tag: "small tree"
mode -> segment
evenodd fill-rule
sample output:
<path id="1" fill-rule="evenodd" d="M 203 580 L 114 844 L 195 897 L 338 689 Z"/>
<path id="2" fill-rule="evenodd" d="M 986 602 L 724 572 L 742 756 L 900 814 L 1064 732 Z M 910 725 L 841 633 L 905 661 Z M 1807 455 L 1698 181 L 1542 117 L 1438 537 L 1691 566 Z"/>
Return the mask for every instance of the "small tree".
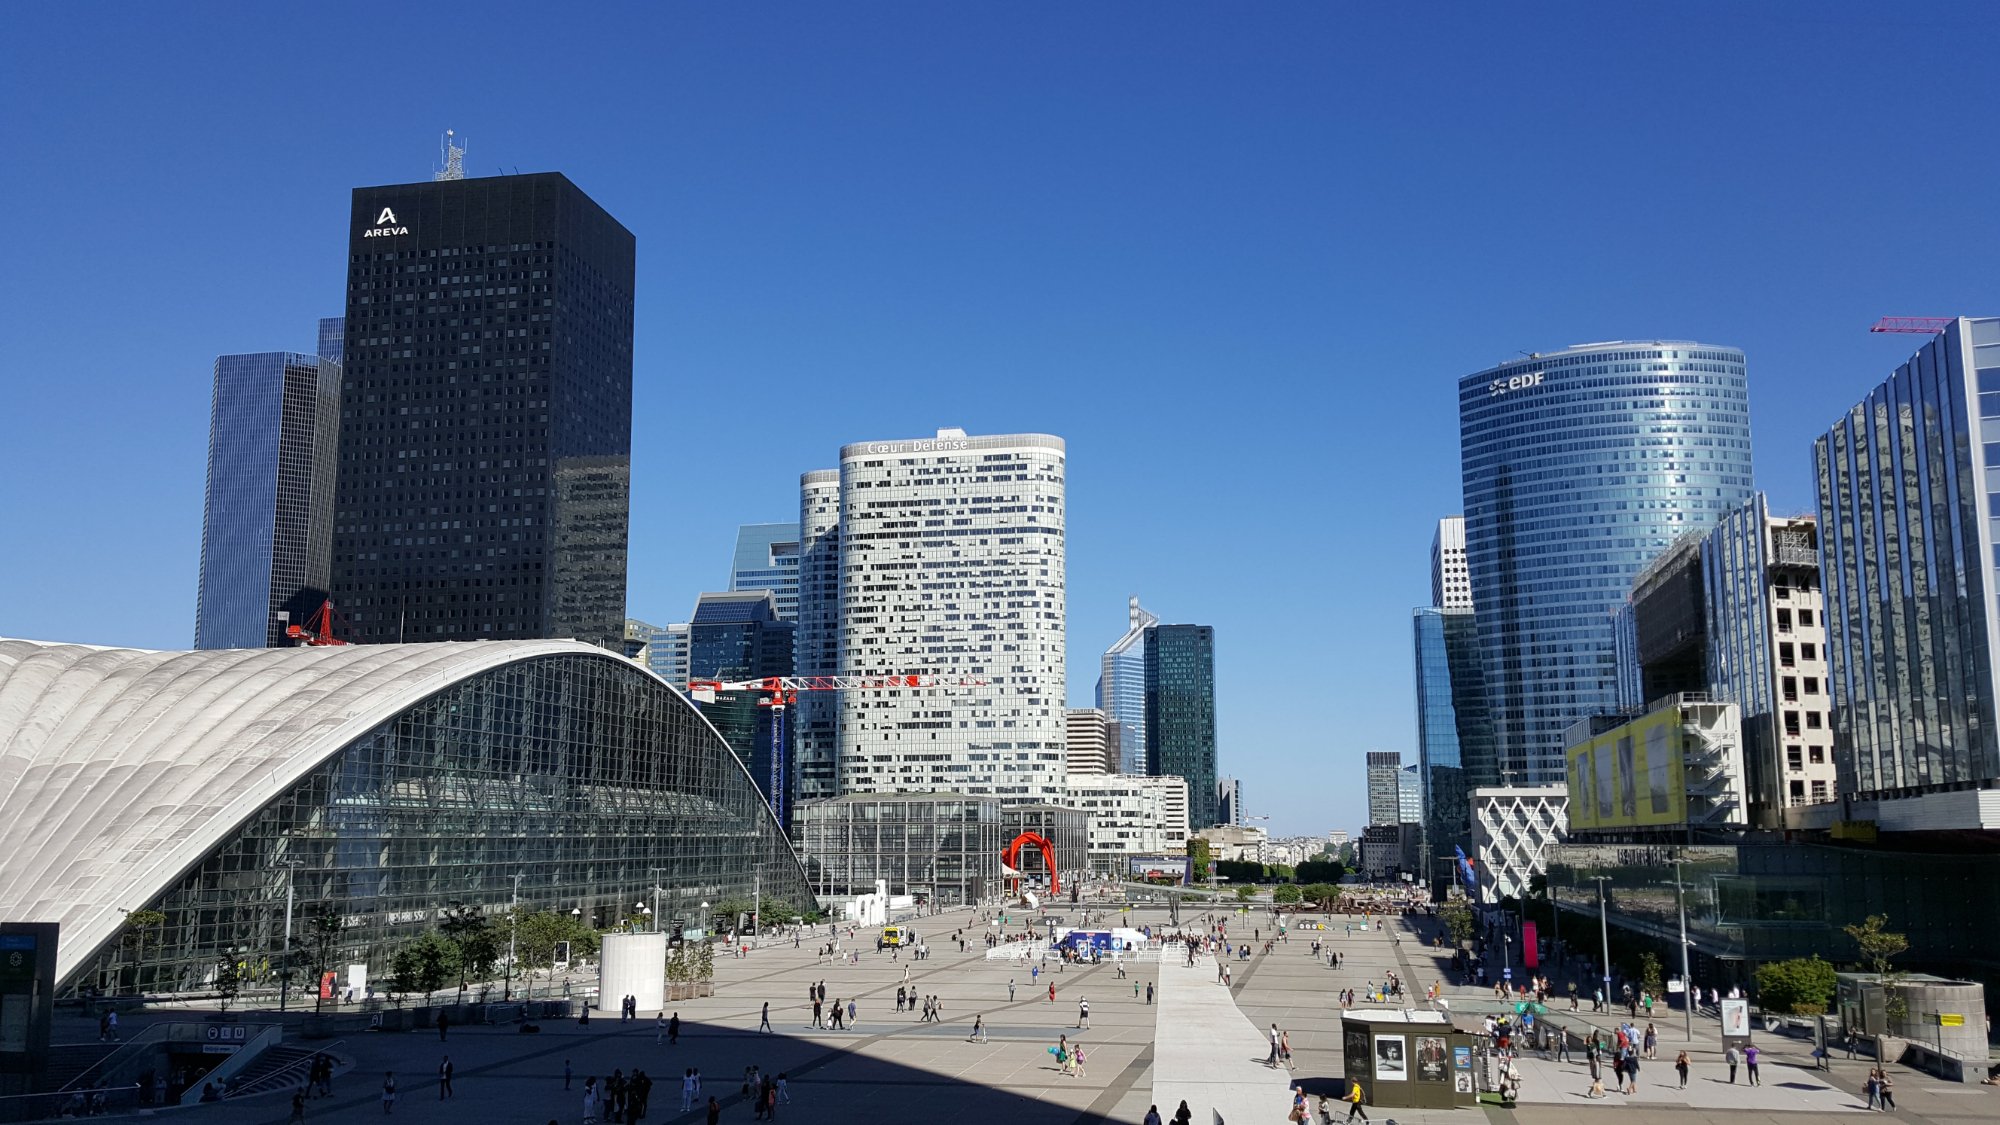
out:
<path id="1" fill-rule="evenodd" d="M 1837 987 L 1835 968 L 1815 955 L 1811 957 L 1762 964 L 1755 971 L 1759 1004 L 1764 1010 L 1803 1015 L 1823 1014 Z"/>
<path id="2" fill-rule="evenodd" d="M 464 992 L 470 977 L 487 977 L 498 957 L 499 943 L 483 915 L 475 908 L 455 901 L 447 907 L 435 933 L 456 948 L 452 959 L 460 979 L 460 991 Z"/>
<path id="3" fill-rule="evenodd" d="M 1461 947 L 1472 939 L 1476 931 L 1476 924 L 1470 909 L 1462 900 L 1456 900 L 1449 903 L 1441 912 L 1452 941 Z"/>
<path id="4" fill-rule="evenodd" d="M 1211 872 L 1211 854 L 1208 841 L 1199 837 L 1190 837 L 1186 843 L 1187 853 L 1191 862 L 1191 876 L 1194 881 L 1204 882 L 1209 879 Z"/>
<path id="5" fill-rule="evenodd" d="M 241 966 L 231 952 L 225 955 L 217 961 L 214 976 L 214 986 L 220 1001 L 220 1009 L 226 1011 L 230 1003 L 239 993 L 242 981 Z"/>
<path id="6" fill-rule="evenodd" d="M 1647 993 L 1655 997 L 1660 997 L 1663 991 L 1663 978 L 1662 967 L 1659 957 L 1651 951 L 1641 953 L 1639 969 L 1639 976 L 1642 989 Z"/>
<path id="7" fill-rule="evenodd" d="M 1273 901 L 1277 904 L 1296 904 L 1300 902 L 1303 896 L 1302 888 L 1293 884 L 1285 884 L 1277 887 L 1273 893 Z"/>
<path id="8" fill-rule="evenodd" d="M 1301 888 L 1303 898 L 1323 910 L 1330 910 L 1339 898 L 1339 889 L 1337 885 L 1329 883 L 1311 883 Z"/>
<path id="9" fill-rule="evenodd" d="M 1294 872 L 1294 878 L 1301 883 L 1336 883 L 1347 874 L 1347 869 L 1336 861 L 1318 859 L 1298 865 Z"/>
<path id="10" fill-rule="evenodd" d="M 1900 973 L 1895 970 L 1892 959 L 1906 952 L 1910 946 L 1905 934 L 1887 931 L 1888 919 L 1886 915 L 1876 914 L 1867 917 L 1862 924 L 1844 926 L 1845 932 L 1856 942 L 1863 964 L 1880 976 L 1884 992 L 1884 1013 L 1891 1027 L 1896 1028 L 1908 1017 L 1908 1006 L 1900 987 Z"/>
<path id="11" fill-rule="evenodd" d="M 1254 898 L 1256 893 L 1255 888 L 1249 885 L 1238 885 L 1235 889 L 1235 897 L 1240 902 L 1247 902 Z"/>
<path id="12" fill-rule="evenodd" d="M 437 931 L 428 931 L 395 954 L 391 962 L 392 979 L 396 991 L 404 993 L 430 993 L 444 986 L 454 974 L 462 974 L 458 959 L 459 945 Z"/>

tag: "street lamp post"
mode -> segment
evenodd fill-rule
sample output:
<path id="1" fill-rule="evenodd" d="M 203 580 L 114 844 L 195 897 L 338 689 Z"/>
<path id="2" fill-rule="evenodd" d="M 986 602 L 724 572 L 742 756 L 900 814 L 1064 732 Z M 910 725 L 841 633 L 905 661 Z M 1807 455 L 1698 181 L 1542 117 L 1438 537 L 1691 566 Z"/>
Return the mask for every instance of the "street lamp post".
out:
<path id="1" fill-rule="evenodd" d="M 503 1002 L 511 1001 L 511 982 L 516 962 L 518 926 L 519 887 L 524 874 L 518 873 L 513 878 L 513 888 L 510 912 L 510 936 L 508 969 L 503 988 Z"/>
<path id="2" fill-rule="evenodd" d="M 1689 959 L 1684 887 L 1682 879 L 1682 862 L 1677 859 L 1675 863 L 1677 900 L 1679 922 L 1682 969 L 1683 1000 L 1686 1036 L 1692 1041 L 1692 1017 L 1693 995 Z"/>
<path id="3" fill-rule="evenodd" d="M 1607 913 L 1605 883 L 1609 877 L 1602 875 L 1592 877 L 1598 885 L 1600 901 L 1600 922 L 1603 958 L 1602 996 L 1607 1004 L 1611 998 L 1611 974 L 1608 941 L 1608 917 Z"/>
<path id="4" fill-rule="evenodd" d="M 294 875 L 301 862 L 295 859 L 280 861 L 286 872 L 286 906 L 283 943 L 280 964 L 280 1012 L 286 1011 L 289 989 L 289 984 L 292 968 L 291 959 L 294 907 Z"/>
<path id="5" fill-rule="evenodd" d="M 658 876 L 661 871 L 667 868 L 655 867 L 650 869 L 652 877 L 653 908 L 652 913 L 654 928 L 655 932 L 660 932 L 660 924 L 661 916 L 659 908 L 659 897 L 662 888 Z"/>

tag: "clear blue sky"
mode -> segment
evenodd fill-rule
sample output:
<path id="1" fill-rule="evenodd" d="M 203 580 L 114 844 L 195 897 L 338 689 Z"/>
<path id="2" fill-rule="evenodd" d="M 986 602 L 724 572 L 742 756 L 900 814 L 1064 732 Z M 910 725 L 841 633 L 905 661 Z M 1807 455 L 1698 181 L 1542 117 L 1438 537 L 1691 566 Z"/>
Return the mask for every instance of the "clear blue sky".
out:
<path id="1" fill-rule="evenodd" d="M 1916 338 L 1867 335 L 1878 315 L 1996 313 L 2000 4 L 1195 4 L 11 5 L 0 11 L 1 308 L 0 409 L 0 634 L 162 648 L 191 644 L 211 370 L 216 353 L 313 348 L 315 318 L 341 312 L 348 189 L 428 178 L 445 126 L 470 139 L 467 172 L 563 170 L 636 233 L 640 248 L 630 612 L 667 622 L 724 582 L 735 524 L 793 517 L 799 471 L 834 465 L 839 444 L 960 426 L 975 432 L 1049 431 L 1069 439 L 1070 699 L 1084 704 L 1132 592 L 1166 619 L 1217 627 L 1223 772 L 1244 777 L 1247 804 L 1284 832 L 1360 827 L 1363 750 L 1415 750 L 1408 609 L 1425 602 L 1432 521 L 1459 508 L 1454 379 L 1517 352 L 1620 337 L 1691 337 L 1748 351 L 1759 479 L 1782 511 L 1810 506 L 1809 439 L 1913 349 Z"/>

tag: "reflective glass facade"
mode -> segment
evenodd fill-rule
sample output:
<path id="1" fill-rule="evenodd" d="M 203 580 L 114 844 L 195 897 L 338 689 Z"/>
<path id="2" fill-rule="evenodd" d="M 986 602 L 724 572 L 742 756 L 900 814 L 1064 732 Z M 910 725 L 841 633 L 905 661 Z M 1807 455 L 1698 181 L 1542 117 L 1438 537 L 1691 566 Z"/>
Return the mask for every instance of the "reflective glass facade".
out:
<path id="1" fill-rule="evenodd" d="M 1199 625 L 1156 625 L 1146 628 L 1144 642 L 1147 757 L 1147 773 L 1156 776 L 1179 776 L 1188 783 L 1190 826 L 1195 831 L 1218 824 L 1216 717 L 1213 628 Z"/>
<path id="2" fill-rule="evenodd" d="M 824 896 L 871 893 L 877 880 L 886 882 L 891 895 L 909 894 L 943 906 L 973 904 L 1001 894 L 1001 850 L 1006 842 L 999 799 L 948 793 L 858 795 L 800 804 L 796 830 L 814 890 Z"/>
<path id="3" fill-rule="evenodd" d="M 1743 354 L 1737 350 L 1690 342 L 1660 341 L 1584 345 L 1511 362 L 1462 378 L 1459 387 L 1466 550 L 1502 782 L 1553 786 L 1563 782 L 1562 731 L 1579 716 L 1616 709 L 1618 698 L 1613 615 L 1642 566 L 1687 530 L 1704 528 L 1751 496 L 1751 441 Z"/>
<path id="4" fill-rule="evenodd" d="M 1475 617 L 1471 609 L 1421 607 L 1413 613 L 1418 715 L 1418 767 L 1423 790 L 1423 824 L 1433 873 L 1447 871 L 1456 846 L 1470 850 L 1470 789 L 1498 785 L 1491 727 L 1486 718 L 1484 682 Z"/>
<path id="5" fill-rule="evenodd" d="M 792 675 L 794 625 L 778 618 L 770 591 L 702 594 L 688 628 L 688 663 L 690 679 L 735 680 Z M 784 721 L 790 711 L 761 706 L 761 692 L 720 692 L 714 702 L 697 704 L 748 768 L 782 824 L 788 822 L 790 803 L 790 743 Z"/>
<path id="6" fill-rule="evenodd" d="M 1897 796 L 2000 779 L 2000 751 L 1995 740 L 1995 582 L 2000 552 L 2000 319 L 1957 319 L 1852 409 L 1814 445 L 1822 569 L 1828 621 L 1829 675 L 1834 685 L 1833 738 L 1839 788 L 1843 795 Z"/>
<path id="7" fill-rule="evenodd" d="M 814 676 L 839 674 L 840 606 L 840 473 L 836 470 L 815 470 L 802 475 L 800 485 L 800 544 L 798 629 L 795 639 L 795 667 L 799 675 Z M 838 726 L 840 709 L 830 693 L 804 693 L 789 717 L 793 729 L 795 794 L 796 800 L 823 799 L 837 795 Z"/>
<path id="8" fill-rule="evenodd" d="M 1157 617 L 1141 608 L 1135 595 L 1128 602 L 1128 630 L 1102 655 L 1099 679 L 1095 691 L 1095 704 L 1115 726 L 1120 750 L 1120 773 L 1147 774 L 1146 750 L 1145 630 L 1160 622 Z"/>
<path id="9" fill-rule="evenodd" d="M 560 173 L 541 173 L 355 189 L 352 201 L 333 571 L 335 600 L 360 643 L 570 637 L 616 650 L 621 646 L 626 584 L 635 244 L 631 234 Z"/>
<path id="10" fill-rule="evenodd" d="M 142 950 L 114 945 L 69 983 L 151 991 L 200 988 L 225 958 L 243 965 L 250 983 L 272 981 L 283 945 L 288 869 L 298 912 L 329 907 L 342 919 L 334 963 L 367 962 L 373 978 L 386 979 L 395 948 L 435 925 L 443 908 L 459 902 L 491 915 L 505 912 L 520 874 L 520 902 L 538 909 L 577 911 L 608 926 L 661 886 L 661 913 L 669 919 L 697 925 L 698 903 L 751 895 L 753 874 L 761 875 L 764 901 L 813 904 L 801 866 L 739 762 L 689 703 L 631 664 L 610 655 L 561 655 L 526 659 L 458 681 L 350 744 L 261 811 L 159 897 L 133 906 L 161 910 L 168 918 Z"/>
<path id="11" fill-rule="evenodd" d="M 292 624 L 304 624 L 328 595 L 340 365 L 327 359 L 294 353 L 226 355 L 216 359 L 194 648 L 270 648 L 286 644 L 284 612 Z"/>
<path id="12" fill-rule="evenodd" d="M 769 590 L 773 593 L 779 618 L 786 621 L 797 621 L 800 554 L 800 531 L 797 523 L 743 524 L 739 529 L 732 560 L 729 587 L 731 591 Z"/>

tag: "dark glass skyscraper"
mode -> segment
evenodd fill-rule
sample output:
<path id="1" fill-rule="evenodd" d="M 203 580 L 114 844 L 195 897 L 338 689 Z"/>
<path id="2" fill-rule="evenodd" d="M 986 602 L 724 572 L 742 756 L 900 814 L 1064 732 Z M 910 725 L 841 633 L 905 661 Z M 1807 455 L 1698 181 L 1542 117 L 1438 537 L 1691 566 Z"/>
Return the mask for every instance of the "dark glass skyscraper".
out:
<path id="1" fill-rule="evenodd" d="M 1419 770 L 1423 793 L 1424 844 L 1434 879 L 1449 870 L 1455 847 L 1471 852 L 1469 793 L 1473 788 L 1498 785 L 1491 726 L 1487 719 L 1484 683 L 1474 610 L 1467 608 L 1420 607 L 1413 612 L 1415 650 Z"/>
<path id="2" fill-rule="evenodd" d="M 635 242 L 632 235 L 563 175 L 542 173 L 356 189 L 353 195 L 333 567 L 334 596 L 355 641 L 370 642 L 571 637 L 619 650 L 623 627 L 628 519 Z"/>
<path id="3" fill-rule="evenodd" d="M 1560 785 L 1566 778 L 1561 734 L 1576 718 L 1617 709 L 1614 616 L 1640 569 L 1680 535 L 1707 528 L 1751 497 L 1751 446 L 1744 358 L 1739 350 L 1685 341 L 1622 341 L 1583 345 L 1517 360 L 1462 378 L 1459 384 L 1466 553 L 1502 783 L 1516 785 Z"/>
<path id="4" fill-rule="evenodd" d="M 1144 630 L 1144 669 L 1147 771 L 1154 776 L 1177 775 L 1188 782 L 1189 822 L 1192 831 L 1218 824 L 1216 714 L 1213 631 L 1208 625 L 1151 625 Z"/>
<path id="5" fill-rule="evenodd" d="M 215 368 L 195 638 L 196 649 L 277 647 L 286 644 L 285 623 L 304 624 L 328 596 L 340 366 L 329 359 L 295 353 L 272 352 L 218 357 Z"/>
<path id="6" fill-rule="evenodd" d="M 739 529 L 732 560 L 729 589 L 733 591 L 771 590 L 774 596 L 777 613 L 782 620 L 797 621 L 799 604 L 800 530 L 798 523 L 743 524 Z"/>
<path id="7" fill-rule="evenodd" d="M 688 627 L 689 679 L 727 681 L 792 675 L 795 625 L 778 617 L 773 592 L 762 590 L 749 592 L 705 593 L 699 599 Z M 748 770 L 782 824 L 787 821 L 792 783 L 790 740 L 783 729 L 775 730 L 777 749 L 773 752 L 775 711 L 760 705 L 758 692 L 733 692 L 719 694 L 714 702 L 698 704 Z"/>

